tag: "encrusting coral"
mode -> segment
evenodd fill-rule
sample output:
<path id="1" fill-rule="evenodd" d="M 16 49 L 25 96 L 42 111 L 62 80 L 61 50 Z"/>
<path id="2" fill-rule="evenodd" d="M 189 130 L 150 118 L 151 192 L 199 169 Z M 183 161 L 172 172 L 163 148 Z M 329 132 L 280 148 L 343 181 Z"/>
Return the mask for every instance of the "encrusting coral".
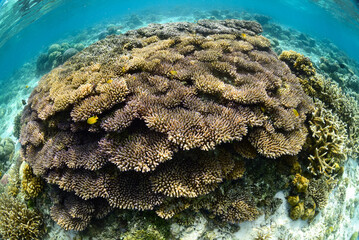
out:
<path id="1" fill-rule="evenodd" d="M 26 205 L 22 203 L 15 198 L 4 193 L 0 195 L 0 234 L 3 239 L 15 240 L 16 239 L 28 240 L 39 239 L 43 233 L 42 224 L 42 217 L 38 213 L 33 210 L 28 209 Z"/>
<path id="2" fill-rule="evenodd" d="M 197 23 L 186 23 L 154 25 L 119 36 L 111 36 L 96 43 L 74 56 L 67 62 L 43 77 L 31 95 L 22 116 L 20 140 L 23 155 L 37 176 L 41 176 L 64 191 L 63 200 L 55 205 L 51 215 L 65 229 L 83 230 L 99 207 L 90 203 L 99 199 L 113 208 L 147 210 L 157 208 L 168 198 L 195 198 L 215 190 L 220 182 L 240 178 L 244 171 L 243 163 L 219 145 L 236 143 L 236 153 L 251 156 L 256 152 L 263 157 L 276 158 L 285 155 L 296 155 L 302 148 L 308 132 L 304 122 L 313 107 L 311 99 L 302 90 L 299 80 L 281 60 L 269 48 L 269 41 L 259 35 L 262 26 L 254 22 L 233 20 L 217 21 L 202 20 Z M 217 212 L 224 220 L 237 221 L 244 217 L 251 220 L 258 214 L 242 215 L 242 209 L 254 214 L 255 208 L 243 199 L 238 199 L 226 208 L 234 213 L 229 216 L 225 213 Z M 71 214 L 72 204 L 81 201 L 94 206 L 84 215 Z M 238 148 L 249 146 L 252 154 Z M 78 197 L 73 201 L 73 193 Z"/>

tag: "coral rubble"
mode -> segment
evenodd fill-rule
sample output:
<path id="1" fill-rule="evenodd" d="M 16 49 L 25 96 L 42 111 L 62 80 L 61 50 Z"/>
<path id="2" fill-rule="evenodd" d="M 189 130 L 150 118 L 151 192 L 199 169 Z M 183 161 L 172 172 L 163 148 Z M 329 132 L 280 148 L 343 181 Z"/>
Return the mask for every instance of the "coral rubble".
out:
<path id="1" fill-rule="evenodd" d="M 304 123 L 313 106 L 311 99 L 303 91 L 299 80 L 270 48 L 269 40 L 259 35 L 262 26 L 254 22 L 234 20 L 214 21 L 203 20 L 196 23 L 171 23 L 164 25 L 155 24 L 118 36 L 112 35 L 88 47 L 42 78 L 32 93 L 22 115 L 20 139 L 23 156 L 36 174 L 63 190 L 61 198 L 51 210 L 51 217 L 65 229 L 83 230 L 93 217 L 103 217 L 112 208 L 146 210 L 159 209 L 167 200 L 179 198 L 193 199 L 217 190 L 219 183 L 243 177 L 245 167 L 239 155 L 249 159 L 257 154 L 265 158 L 278 158 L 282 156 L 298 154 L 306 140 L 308 131 Z M 247 197 L 238 195 L 219 197 L 207 206 L 216 214 L 225 221 L 253 220 L 259 213 Z M 96 201 L 101 201 L 109 210 L 102 211 Z M 88 123 L 89 118 L 97 120 Z"/>

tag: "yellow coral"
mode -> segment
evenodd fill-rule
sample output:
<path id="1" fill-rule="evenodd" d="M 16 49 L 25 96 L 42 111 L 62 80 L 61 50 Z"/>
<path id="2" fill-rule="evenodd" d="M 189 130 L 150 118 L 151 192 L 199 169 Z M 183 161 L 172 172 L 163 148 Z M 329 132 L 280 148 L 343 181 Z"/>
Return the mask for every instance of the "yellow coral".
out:
<path id="1" fill-rule="evenodd" d="M 307 76 L 311 76 L 315 75 L 316 72 L 310 59 L 301 54 L 291 50 L 289 51 L 284 51 L 280 54 L 279 59 L 287 63 L 289 67 L 297 73 L 297 74 Z"/>
<path id="2" fill-rule="evenodd" d="M 43 190 L 43 181 L 41 178 L 34 175 L 31 168 L 28 163 L 24 162 L 23 162 L 20 168 L 21 176 L 21 189 L 25 194 L 26 198 L 33 198 L 37 197 L 39 193 Z"/>
<path id="3" fill-rule="evenodd" d="M 290 215 L 291 219 L 296 220 L 302 217 L 304 213 L 304 204 L 305 203 L 301 202 L 296 205 L 297 206 L 292 207 L 290 211 Z"/>
<path id="4" fill-rule="evenodd" d="M 299 198 L 298 194 L 297 196 L 288 196 L 287 201 L 288 199 L 288 203 L 292 206 L 294 206 L 298 204 L 300 199 Z"/>
<path id="5" fill-rule="evenodd" d="M 296 174 L 296 175 L 293 181 L 293 185 L 294 185 L 298 193 L 299 192 L 306 192 L 308 188 L 309 180 L 303 176 L 299 174 Z"/>

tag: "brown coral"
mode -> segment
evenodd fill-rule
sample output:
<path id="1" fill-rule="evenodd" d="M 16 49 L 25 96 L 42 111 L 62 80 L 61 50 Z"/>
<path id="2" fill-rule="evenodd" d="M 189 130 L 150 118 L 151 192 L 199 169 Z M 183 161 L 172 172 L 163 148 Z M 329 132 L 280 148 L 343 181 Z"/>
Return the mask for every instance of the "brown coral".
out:
<path id="1" fill-rule="evenodd" d="M 85 229 L 93 217 L 100 219 L 107 215 L 111 209 L 105 201 L 98 199 L 90 201 L 85 201 L 82 199 L 73 195 L 67 195 L 65 198 L 61 197 L 60 202 L 56 204 L 52 207 L 50 212 L 51 216 L 60 226 L 66 230 L 72 229 L 77 231 L 81 231 Z"/>
<path id="2" fill-rule="evenodd" d="M 22 239 L 26 240 L 39 239 L 43 233 L 42 225 L 43 223 L 42 217 L 36 211 L 28 209 L 26 205 L 15 198 L 3 193 L 0 196 L 0 233 L 3 239 Z"/>
<path id="3" fill-rule="evenodd" d="M 300 151 L 307 134 L 304 124 L 307 114 L 312 108 L 312 102 L 301 89 L 299 81 L 269 48 L 269 41 L 258 34 L 257 24 L 234 20 L 221 21 L 201 21 L 197 24 L 187 24 L 187 30 L 173 31 L 170 36 L 151 26 L 126 35 L 109 37 L 91 46 L 72 58 L 66 63 L 43 77 L 31 95 L 22 117 L 22 127 L 20 139 L 23 155 L 36 174 L 42 176 L 50 183 L 58 185 L 64 192 L 72 192 L 84 201 L 105 200 L 112 208 L 150 210 L 163 203 L 164 199 L 181 197 L 194 198 L 208 193 L 216 189 L 220 182 L 241 178 L 244 172 L 244 163 L 227 150 L 233 142 L 237 142 L 235 151 L 252 158 L 257 152 L 265 157 L 275 158 L 285 155 L 295 155 Z M 72 204 L 76 205 L 76 200 L 54 205 L 52 216 L 60 225 L 68 229 L 84 229 L 94 212 L 79 216 L 71 214 Z M 257 215 L 255 208 L 245 200 L 237 198 L 227 208 L 227 213 L 218 213 L 222 219 L 232 221 L 236 219 L 251 220 Z M 87 118 L 98 116 L 98 122 L 87 124 Z M 247 145 L 251 146 L 248 153 L 243 148 Z M 196 34 L 187 34 L 192 29 L 196 29 Z M 245 33 L 246 37 L 242 39 L 240 33 Z"/>

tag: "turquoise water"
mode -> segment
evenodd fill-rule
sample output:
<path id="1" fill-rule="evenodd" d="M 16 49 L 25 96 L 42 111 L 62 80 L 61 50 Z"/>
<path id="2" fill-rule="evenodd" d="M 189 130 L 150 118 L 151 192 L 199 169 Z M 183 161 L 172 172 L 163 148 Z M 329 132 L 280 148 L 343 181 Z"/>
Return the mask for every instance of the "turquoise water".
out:
<path id="1" fill-rule="evenodd" d="M 11 148 L 18 150 L 22 147 L 14 133 L 16 129 L 15 118 L 24 109 L 31 93 L 43 75 L 65 62 L 64 52 L 68 49 L 76 49 L 76 53 L 111 34 L 121 35 L 130 30 L 145 27 L 149 24 L 187 21 L 193 23 L 201 19 L 222 20 L 229 18 L 244 20 L 256 20 L 263 25 L 263 35 L 269 39 L 274 52 L 278 55 L 285 50 L 294 50 L 310 58 L 318 73 L 322 74 L 340 87 L 353 101 L 353 106 L 359 102 L 359 2 L 354 0 L 272 0 L 202 1 L 186 0 L 148 1 L 88 0 L 84 1 L 70 0 L 0 0 L 0 148 L 5 150 L 5 145 L 10 146 L 6 156 L 0 155 L 0 193 L 3 185 L 9 184 L 5 176 L 24 168 L 15 164 L 19 153 L 11 152 Z M 197 219 L 191 230 L 176 223 L 171 225 L 171 232 L 186 239 L 254 239 L 255 234 L 270 233 L 273 239 L 348 239 L 359 231 L 359 169 L 357 159 L 348 158 L 342 180 L 329 195 L 328 208 L 321 210 L 313 222 L 298 220 L 292 222 L 288 216 L 288 206 L 286 198 L 290 194 L 288 188 L 274 193 L 270 191 L 271 187 L 267 183 L 267 189 L 277 200 L 273 216 L 262 216 L 253 222 L 245 222 L 240 227 L 232 225 L 217 227 L 207 223 L 211 220 Z M 153 219 L 145 215 L 131 215 L 127 212 L 119 214 L 124 219 L 130 219 L 128 226 L 122 222 L 107 228 L 102 235 L 101 230 L 113 223 L 112 217 L 96 223 L 80 236 L 76 231 L 65 231 L 52 221 L 49 213 L 50 201 L 42 199 L 33 202 L 18 196 L 31 209 L 36 205 L 45 216 L 45 224 L 49 232 L 43 235 L 45 239 L 90 239 L 91 234 L 101 239 L 125 239 L 113 237 L 113 233 L 123 233 L 138 223 L 134 219 Z M 61 52 L 61 57 L 53 61 L 50 56 L 53 52 Z M 267 180 L 261 173 L 257 180 L 263 182 Z M 293 108 L 291 114 L 299 115 L 298 111 Z M 355 120 L 345 119 L 349 122 L 359 122 Z M 98 115 L 86 119 L 91 121 Z M 188 219 L 177 219 L 182 223 Z M 0 232 L 2 222 L 0 213 Z M 356 120 L 359 116 L 350 116 Z M 255 162 L 259 168 L 261 162 Z M 334 113 L 334 106 L 329 106 Z M 111 237 L 103 238 L 108 233 Z M 263 198 L 261 204 L 268 200 Z M 46 195 L 50 192 L 46 187 Z M 267 112 L 261 108 L 262 113 Z"/>
<path id="2" fill-rule="evenodd" d="M 315 37 L 329 39 L 354 59 L 359 60 L 359 42 L 355 40 L 359 35 L 358 14 L 355 9 L 349 7 L 354 4 L 350 1 L 322 1 L 302 1 L 298 0 L 286 1 L 282 0 L 268 1 L 264 0 L 260 1 L 135 1 L 112 1 L 108 0 L 99 2 L 94 0 L 86 1 L 64 1 L 60 0 L 46 1 L 19 1 L 20 2 L 35 2 L 32 8 L 22 12 L 16 1 L 2 1 L 0 14 L 7 17 L 1 17 L 0 28 L 0 66 L 7 66 L 0 69 L 0 77 L 3 81 L 24 63 L 37 55 L 40 51 L 45 49 L 48 45 L 78 31 L 106 21 L 110 21 L 145 10 L 152 14 L 162 14 L 169 17 L 177 15 L 192 15 L 195 10 L 231 9 L 247 11 L 266 15 L 271 17 L 273 21 L 309 34 Z M 349 8 L 352 12 L 342 11 Z"/>

